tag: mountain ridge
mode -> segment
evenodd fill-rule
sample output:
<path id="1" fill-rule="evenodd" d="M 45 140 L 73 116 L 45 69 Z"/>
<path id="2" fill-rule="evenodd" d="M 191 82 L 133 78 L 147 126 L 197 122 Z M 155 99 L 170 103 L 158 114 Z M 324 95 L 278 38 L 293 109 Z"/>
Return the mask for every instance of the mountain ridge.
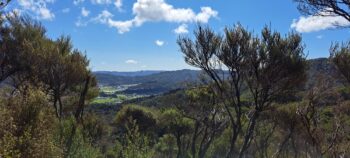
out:
<path id="1" fill-rule="evenodd" d="M 167 71 L 150 71 L 141 75 L 137 75 L 132 73 L 141 73 L 145 71 L 128 72 L 124 72 L 124 74 L 133 74 L 128 76 L 123 75 L 116 75 L 119 73 L 112 73 L 109 71 L 102 71 L 94 72 L 97 78 L 99 84 L 103 86 L 116 86 L 128 84 L 138 84 L 135 86 L 131 87 L 124 91 L 125 93 L 130 94 L 150 94 L 150 95 L 163 93 L 168 92 L 172 90 L 186 88 L 190 85 L 199 84 L 200 82 L 200 76 L 201 70 L 181 69 L 183 70 Z M 320 74 L 327 77 L 335 76 L 328 74 L 333 74 L 337 71 L 334 64 L 333 64 L 326 58 L 316 58 L 307 60 L 309 68 L 308 67 L 307 74 L 308 78 L 307 83 L 308 87 L 310 87 L 316 83 L 317 79 Z M 334 84 L 338 85 L 344 82 L 339 78 L 334 78 Z"/>

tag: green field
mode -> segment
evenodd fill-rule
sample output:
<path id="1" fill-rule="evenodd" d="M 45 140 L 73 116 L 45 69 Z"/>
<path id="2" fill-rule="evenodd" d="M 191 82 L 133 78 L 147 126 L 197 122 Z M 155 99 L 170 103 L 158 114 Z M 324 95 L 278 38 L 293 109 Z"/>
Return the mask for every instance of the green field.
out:
<path id="1" fill-rule="evenodd" d="M 111 96 L 105 97 L 99 96 L 92 101 L 91 104 L 114 104 L 121 103 L 124 101 L 137 98 L 144 97 L 144 95 L 133 95 L 127 94 L 129 95 L 123 94 L 116 94 L 116 92 L 120 92 L 126 89 L 128 89 L 126 88 L 134 85 L 122 85 L 117 87 L 111 86 L 102 86 L 98 89 L 100 89 L 100 93 L 104 93 L 109 95 Z"/>

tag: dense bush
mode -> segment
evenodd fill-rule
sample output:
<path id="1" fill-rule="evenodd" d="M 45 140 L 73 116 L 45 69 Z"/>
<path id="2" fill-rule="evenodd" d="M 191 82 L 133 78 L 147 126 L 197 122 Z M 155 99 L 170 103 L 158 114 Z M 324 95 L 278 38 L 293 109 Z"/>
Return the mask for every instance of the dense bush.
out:
<path id="1" fill-rule="evenodd" d="M 55 119 L 53 111 L 48 106 L 47 96 L 41 91 L 30 89 L 28 91 L 28 95 L 19 94 L 11 97 L 2 97 L 0 103 L 0 155 L 4 157 L 47 157 L 45 156 L 54 157 L 62 155 L 63 151 L 59 148 L 54 140 L 54 132 L 58 121 Z"/>

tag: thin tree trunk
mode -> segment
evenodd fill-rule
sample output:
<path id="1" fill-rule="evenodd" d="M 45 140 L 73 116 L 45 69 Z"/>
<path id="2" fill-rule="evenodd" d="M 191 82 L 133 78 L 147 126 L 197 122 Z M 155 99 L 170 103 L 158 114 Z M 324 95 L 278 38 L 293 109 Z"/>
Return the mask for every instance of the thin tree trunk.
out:
<path id="1" fill-rule="evenodd" d="M 192 153 L 192 158 L 196 158 L 196 143 L 198 136 L 199 122 L 197 121 L 196 120 L 194 133 L 192 139 L 191 151 Z"/>
<path id="2" fill-rule="evenodd" d="M 79 122 L 80 122 L 79 120 L 81 119 L 83 110 L 85 105 L 85 98 L 87 94 L 89 86 L 90 80 L 91 79 L 89 75 L 88 75 L 87 79 L 86 79 L 83 91 L 81 93 L 79 101 L 78 106 L 75 113 L 75 119 Z"/>
<path id="3" fill-rule="evenodd" d="M 260 111 L 256 110 L 253 114 L 251 118 L 247 129 L 246 134 L 244 138 L 244 141 L 239 154 L 239 158 L 242 158 L 244 155 L 249 146 L 252 136 L 254 132 L 255 127 L 257 118 L 258 118 L 259 114 Z"/>
<path id="4" fill-rule="evenodd" d="M 63 115 L 63 107 L 62 103 L 61 98 L 59 95 L 58 97 L 59 109 L 60 119 Z"/>
<path id="5" fill-rule="evenodd" d="M 177 145 L 178 147 L 177 158 L 181 158 L 182 156 L 182 150 L 181 135 L 180 134 L 176 134 Z"/>
<path id="6" fill-rule="evenodd" d="M 56 117 L 59 119 L 61 119 L 58 111 L 57 105 L 57 101 L 56 97 L 54 97 L 53 106 L 55 110 Z"/>

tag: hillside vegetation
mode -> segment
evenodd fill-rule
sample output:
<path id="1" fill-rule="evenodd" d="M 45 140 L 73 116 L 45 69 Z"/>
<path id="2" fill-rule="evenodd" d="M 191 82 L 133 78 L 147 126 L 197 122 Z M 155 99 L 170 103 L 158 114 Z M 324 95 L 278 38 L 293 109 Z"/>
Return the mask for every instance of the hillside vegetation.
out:
<path id="1" fill-rule="evenodd" d="M 301 35 L 293 32 L 283 35 L 265 26 L 258 35 L 238 24 L 225 28 L 223 34 L 215 32 L 208 26 L 199 25 L 194 32 L 194 36 L 182 36 L 178 38 L 177 43 L 186 63 L 200 70 L 155 71 L 131 73 L 105 72 L 92 72 L 89 68 L 89 60 L 82 52 L 74 48 L 70 37 L 65 36 L 55 39 L 48 38 L 44 27 L 38 22 L 26 16 L 20 16 L 12 13 L 0 17 L 0 157 L 8 158 L 13 157 L 39 158 L 44 157 L 88 158 L 205 158 L 288 157 L 350 157 L 350 43 L 334 44 L 331 48 L 329 58 L 307 60 Z"/>
<path id="2" fill-rule="evenodd" d="M 132 94 L 149 95 L 160 94 L 171 90 L 184 88 L 192 84 L 196 84 L 200 81 L 199 76 L 200 72 L 193 70 L 179 70 L 177 71 L 166 71 L 152 74 L 148 75 L 136 76 L 130 76 L 112 75 L 109 73 L 95 72 L 96 77 L 98 81 L 100 86 L 113 86 L 115 87 L 123 85 L 138 84 L 123 90 L 123 93 Z"/>

